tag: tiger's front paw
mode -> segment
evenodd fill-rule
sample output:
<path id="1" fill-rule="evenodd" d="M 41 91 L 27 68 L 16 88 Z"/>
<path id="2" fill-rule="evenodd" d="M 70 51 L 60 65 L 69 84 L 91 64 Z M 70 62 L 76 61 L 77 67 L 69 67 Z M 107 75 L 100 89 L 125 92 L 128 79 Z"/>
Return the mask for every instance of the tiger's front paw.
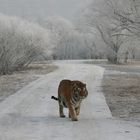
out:
<path id="1" fill-rule="evenodd" d="M 72 118 L 72 121 L 78 121 L 78 118 Z"/>

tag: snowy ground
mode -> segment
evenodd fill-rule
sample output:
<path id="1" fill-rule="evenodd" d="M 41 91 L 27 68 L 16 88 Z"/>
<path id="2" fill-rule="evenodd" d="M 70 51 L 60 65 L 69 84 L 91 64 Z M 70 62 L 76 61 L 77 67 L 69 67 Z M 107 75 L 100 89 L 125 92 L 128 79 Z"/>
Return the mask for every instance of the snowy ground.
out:
<path id="1" fill-rule="evenodd" d="M 77 61 L 68 64 L 68 62 L 66 61 L 62 63 L 58 61 L 55 64 L 59 65 L 59 69 L 55 71 L 32 83 L 0 103 L 0 140 L 113 140 L 140 140 L 140 122 L 136 122 L 123 121 L 117 120 L 113 118 L 109 109 L 107 105 L 104 97 L 100 89 L 101 80 L 104 72 L 103 68 L 93 65 L 87 64 L 83 64 Z M 71 79 L 76 79 L 81 80 L 87 84 L 87 88 L 89 92 L 89 96 L 83 102 L 81 109 L 81 113 L 78 122 L 73 122 L 68 118 L 62 118 L 64 119 L 58 117 L 58 103 L 50 99 L 51 95 L 57 95 L 57 88 L 60 81 L 61 80 L 66 78 Z M 64 112 L 67 113 L 67 110 Z"/>

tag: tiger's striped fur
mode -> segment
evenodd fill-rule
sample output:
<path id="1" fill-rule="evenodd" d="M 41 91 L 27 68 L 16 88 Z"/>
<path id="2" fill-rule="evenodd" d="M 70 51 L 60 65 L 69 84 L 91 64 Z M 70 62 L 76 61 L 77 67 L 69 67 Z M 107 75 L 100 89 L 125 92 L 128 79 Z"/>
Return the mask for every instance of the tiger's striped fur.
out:
<path id="1" fill-rule="evenodd" d="M 86 84 L 82 83 L 82 82 L 77 80 L 73 81 L 69 80 L 62 80 L 59 85 L 58 90 L 58 98 L 57 98 L 53 96 L 52 95 L 52 99 L 54 99 L 58 101 L 59 105 L 59 111 L 60 117 L 65 117 L 63 110 L 64 107 L 67 107 L 69 110 L 69 117 L 73 120 L 71 121 L 76 121 L 78 120 L 77 116 L 79 115 L 80 111 L 80 106 L 83 99 L 87 97 L 88 93 L 87 89 L 86 88 Z"/>

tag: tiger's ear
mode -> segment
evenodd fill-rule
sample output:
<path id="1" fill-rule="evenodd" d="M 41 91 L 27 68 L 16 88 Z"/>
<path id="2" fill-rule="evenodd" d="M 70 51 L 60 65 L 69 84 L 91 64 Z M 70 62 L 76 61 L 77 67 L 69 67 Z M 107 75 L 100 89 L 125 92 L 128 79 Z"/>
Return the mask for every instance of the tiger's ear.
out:
<path id="1" fill-rule="evenodd" d="M 85 82 L 83 85 L 86 87 L 86 86 Z"/>

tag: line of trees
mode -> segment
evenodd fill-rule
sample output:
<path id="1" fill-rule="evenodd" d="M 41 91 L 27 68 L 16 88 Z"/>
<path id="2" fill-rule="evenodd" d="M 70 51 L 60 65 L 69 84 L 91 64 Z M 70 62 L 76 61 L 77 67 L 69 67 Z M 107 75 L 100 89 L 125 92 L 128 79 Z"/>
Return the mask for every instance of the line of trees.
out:
<path id="1" fill-rule="evenodd" d="M 134 42 L 139 41 L 140 33 L 140 1 L 138 0 L 94 0 L 90 2 L 90 4 L 83 10 L 82 15 L 82 21 L 80 18 L 80 23 L 85 23 L 83 26 L 83 29 L 85 25 L 88 30 L 86 30 L 91 32 L 94 31 L 94 35 L 100 33 L 101 40 L 103 41 L 106 46 L 106 48 L 102 48 L 106 53 L 107 60 L 113 63 L 119 63 L 122 57 L 123 57 L 125 62 L 127 62 L 128 57 L 131 53 L 132 58 L 135 58 L 135 54 L 136 50 L 139 46 L 133 47 L 135 46 L 131 43 Z M 129 43 L 130 44 L 132 45 L 130 47 Z"/>
<path id="2" fill-rule="evenodd" d="M 123 60 L 126 64 L 128 58 L 131 56 L 132 59 L 136 58 L 136 53 L 140 52 L 139 44 L 140 32 L 140 4 L 139 0 L 91 0 L 90 4 L 83 9 L 81 11 L 79 18 L 77 18 L 75 23 L 71 23 L 71 22 L 61 17 L 51 17 L 46 19 L 39 19 L 37 24 L 32 23 L 22 19 L 15 17 L 11 17 L 0 14 L 0 74 L 6 74 L 14 72 L 12 71 L 20 70 L 27 67 L 29 64 L 41 55 L 48 58 L 48 55 L 51 55 L 52 59 L 90 59 L 107 58 L 109 62 L 117 64 Z"/>
<path id="3" fill-rule="evenodd" d="M 53 59 L 89 59 L 99 57 L 95 54 L 96 48 L 92 35 L 93 37 L 93 34 L 87 33 L 87 34 L 80 32 L 76 26 L 66 19 L 65 19 L 61 17 L 51 17 L 46 20 L 39 20 L 39 24 L 43 27 L 50 31 L 51 35 L 51 44 L 53 47 Z"/>
<path id="4" fill-rule="evenodd" d="M 80 32 L 80 30 L 69 21 L 61 17 L 51 17 L 46 20 L 42 19 L 40 19 L 38 23 L 34 23 L 24 20 L 20 18 L 7 16 L 0 14 L 0 74 L 8 74 L 18 70 L 21 70 L 25 68 L 33 61 L 39 58 L 43 55 L 45 58 L 58 59 L 90 59 L 97 58 L 95 59 L 102 57 L 102 55 L 98 53 L 97 48 L 93 39 L 93 34 Z"/>
<path id="5" fill-rule="evenodd" d="M 26 67 L 35 59 L 40 55 L 44 53 L 47 53 L 49 44 L 49 38 L 48 31 L 38 25 L 33 23 L 29 23 L 28 21 L 15 17 L 11 17 L 0 14 L 0 74 L 8 74 L 14 72 L 12 71 L 20 70 Z"/>

